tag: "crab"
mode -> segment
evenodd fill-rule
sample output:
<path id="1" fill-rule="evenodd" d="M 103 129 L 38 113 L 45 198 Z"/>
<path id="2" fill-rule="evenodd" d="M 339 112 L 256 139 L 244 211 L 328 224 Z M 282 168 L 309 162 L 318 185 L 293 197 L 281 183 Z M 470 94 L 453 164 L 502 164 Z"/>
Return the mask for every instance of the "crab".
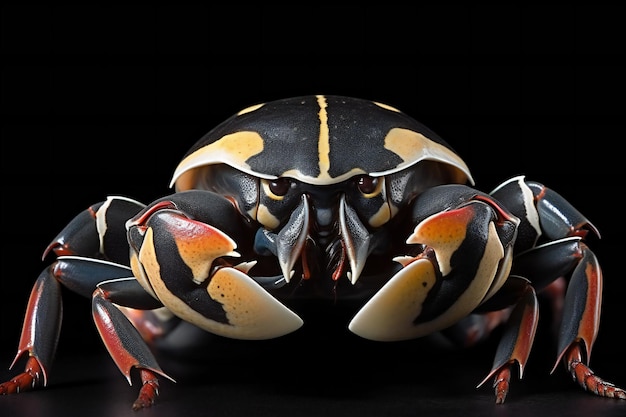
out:
<path id="1" fill-rule="evenodd" d="M 599 326 L 602 290 L 602 267 L 584 239 L 590 233 L 600 236 L 594 225 L 554 190 L 521 176 L 511 177 L 489 193 L 477 190 L 467 165 L 448 143 L 410 116 L 386 104 L 351 97 L 318 95 L 277 100 L 246 108 L 212 129 L 192 146 L 175 170 L 170 185 L 175 192 L 147 205 L 124 196 L 111 196 L 79 213 L 54 239 L 43 253 L 55 257 L 36 280 L 28 304 L 18 349 L 11 367 L 23 359 L 25 370 L 0 386 L 1 395 L 47 386 L 61 324 L 61 285 L 91 299 L 94 323 L 111 357 L 130 384 L 132 370 L 137 370 L 143 383 L 132 408 L 150 407 L 158 397 L 159 378 L 171 379 L 156 361 L 151 341 L 180 321 L 222 337 L 253 340 L 277 338 L 298 330 L 304 322 L 288 302 L 293 299 L 359 300 L 359 306 L 346 328 L 356 335 L 376 341 L 400 341 L 453 331 L 475 344 L 477 332 L 487 334 L 496 326 L 504 327 L 491 369 L 480 385 L 492 379 L 496 404 L 505 402 L 514 370 L 521 376 L 529 356 L 537 328 L 539 310 L 538 295 L 565 281 L 567 290 L 553 292 L 563 298 L 555 369 L 560 362 L 582 388 L 599 396 L 626 399 L 626 391 L 594 374 L 588 364 Z"/>

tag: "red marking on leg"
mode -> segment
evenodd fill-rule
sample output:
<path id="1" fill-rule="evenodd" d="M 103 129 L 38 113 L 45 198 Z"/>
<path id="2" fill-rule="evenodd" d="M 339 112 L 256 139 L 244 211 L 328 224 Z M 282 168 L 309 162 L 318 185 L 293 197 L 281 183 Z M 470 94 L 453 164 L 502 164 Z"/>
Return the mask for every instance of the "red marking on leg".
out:
<path id="1" fill-rule="evenodd" d="M 595 375 L 593 371 L 582 361 L 582 353 L 580 343 L 573 343 L 568 349 L 565 356 L 567 367 L 572 377 L 582 388 L 599 396 L 605 397 L 622 399 L 626 400 L 626 391 L 603 379 Z"/>
<path id="2" fill-rule="evenodd" d="M 27 362 L 23 373 L 21 373 L 9 381 L 0 384 L 0 395 L 17 393 L 34 389 L 43 386 L 42 369 L 36 358 L 30 357 Z"/>
<path id="3" fill-rule="evenodd" d="M 138 360 L 125 347 L 116 329 L 111 316 L 109 312 L 99 305 L 94 313 L 94 319 L 97 329 L 106 348 L 120 370 L 130 382 L 130 371 L 132 367 L 139 365 Z M 103 290 L 97 289 L 95 293 L 106 299 L 106 295 Z"/>
<path id="4" fill-rule="evenodd" d="M 142 384 L 138 397 L 132 405 L 132 410 L 139 410 L 145 408 L 151 407 L 154 403 L 158 394 L 159 384 L 157 376 L 154 372 L 144 369 L 140 369 Z"/>
<path id="5" fill-rule="evenodd" d="M 145 228 L 148 220 L 151 216 L 160 210 L 170 209 L 177 210 L 176 206 L 173 202 L 169 201 L 163 201 L 156 204 L 137 215 L 129 221 L 129 226 L 134 226 L 142 228 Z"/>
<path id="6" fill-rule="evenodd" d="M 591 356 L 591 349 L 597 335 L 599 327 L 602 298 L 602 289 L 603 285 L 602 272 L 597 262 L 594 258 L 592 263 L 591 259 L 585 266 L 585 273 L 587 280 L 587 294 L 583 316 L 581 317 L 579 330 L 578 333 L 582 339 L 586 342 L 587 354 L 587 361 Z"/>
<path id="7" fill-rule="evenodd" d="M 500 368 L 500 369 L 495 375 L 494 385 L 495 393 L 496 401 L 495 399 L 496 404 L 502 404 L 505 400 L 509 390 L 510 385 L 511 373 L 510 366 L 511 368 L 511 362 Z"/>

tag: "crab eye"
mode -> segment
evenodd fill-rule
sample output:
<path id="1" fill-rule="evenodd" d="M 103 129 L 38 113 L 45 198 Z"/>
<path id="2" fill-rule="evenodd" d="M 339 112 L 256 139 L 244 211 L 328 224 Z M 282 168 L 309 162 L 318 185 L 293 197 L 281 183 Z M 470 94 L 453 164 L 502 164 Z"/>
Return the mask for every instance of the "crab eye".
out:
<path id="1" fill-rule="evenodd" d="M 380 187 L 382 183 L 378 178 L 364 175 L 357 178 L 357 186 L 359 190 L 364 196 L 368 197 L 372 197 L 380 192 Z"/>
<path id="2" fill-rule="evenodd" d="M 282 177 L 274 180 L 269 181 L 269 189 L 274 196 L 281 197 L 286 195 L 291 187 L 291 181 L 287 178 Z"/>

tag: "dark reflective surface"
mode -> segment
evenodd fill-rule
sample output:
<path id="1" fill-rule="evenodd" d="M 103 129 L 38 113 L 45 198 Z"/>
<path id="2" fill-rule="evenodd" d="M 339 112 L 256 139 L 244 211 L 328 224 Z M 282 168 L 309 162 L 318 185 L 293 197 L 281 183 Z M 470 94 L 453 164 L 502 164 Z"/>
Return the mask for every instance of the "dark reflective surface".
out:
<path id="1" fill-rule="evenodd" d="M 118 417 L 136 415 L 165 416 L 179 415 L 190 416 L 338 416 L 343 415 L 388 416 L 590 416 L 617 417 L 626 414 L 626 401 L 599 398 L 584 392 L 572 382 L 561 367 L 550 377 L 553 349 L 538 343 L 521 381 L 514 377 L 505 405 L 495 405 L 490 382 L 477 389 L 477 385 L 489 371 L 495 344 L 490 341 L 481 346 L 461 351 L 451 351 L 434 345 L 427 340 L 394 343 L 372 343 L 344 333 L 335 326 L 327 327 L 310 325 L 285 338 L 258 342 L 236 341 L 210 336 L 201 340 L 200 350 L 189 350 L 182 345 L 174 348 L 176 355 L 159 353 L 161 365 L 177 382 L 161 381 L 161 393 L 155 406 L 138 414 L 130 410 L 138 389 L 138 379 L 133 378 L 134 385 L 130 388 L 104 350 L 94 345 L 90 352 L 62 353 L 53 370 L 49 388 L 0 398 L 0 415 L 8 417 L 62 416 L 79 415 Z M 605 377 L 621 375 L 602 360 L 597 360 Z M 10 374 L 3 369 L 0 376 L 5 379 Z M 537 343 L 546 342 L 541 335 Z"/>

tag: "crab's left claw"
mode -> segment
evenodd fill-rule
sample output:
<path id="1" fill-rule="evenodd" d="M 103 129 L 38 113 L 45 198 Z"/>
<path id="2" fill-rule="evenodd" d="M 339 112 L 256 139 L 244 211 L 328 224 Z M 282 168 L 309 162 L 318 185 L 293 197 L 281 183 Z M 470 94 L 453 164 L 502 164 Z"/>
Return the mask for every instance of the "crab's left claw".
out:
<path id="1" fill-rule="evenodd" d="M 247 274 L 253 264 L 232 262 L 240 255 L 235 251 L 236 243 L 228 234 L 238 235 L 230 223 L 236 216 L 233 205 L 225 199 L 212 193 L 195 190 L 174 195 L 147 208 L 129 223 L 129 241 L 132 249 L 131 264 L 134 273 L 140 283 L 178 317 L 214 334 L 237 339 L 264 339 L 276 337 L 292 332 L 302 325 L 302 320 L 270 294 L 258 283 Z M 295 214 L 294 229 L 284 240 L 294 239 L 298 243 L 300 223 L 306 223 L 307 211 L 304 205 L 299 214 Z"/>

